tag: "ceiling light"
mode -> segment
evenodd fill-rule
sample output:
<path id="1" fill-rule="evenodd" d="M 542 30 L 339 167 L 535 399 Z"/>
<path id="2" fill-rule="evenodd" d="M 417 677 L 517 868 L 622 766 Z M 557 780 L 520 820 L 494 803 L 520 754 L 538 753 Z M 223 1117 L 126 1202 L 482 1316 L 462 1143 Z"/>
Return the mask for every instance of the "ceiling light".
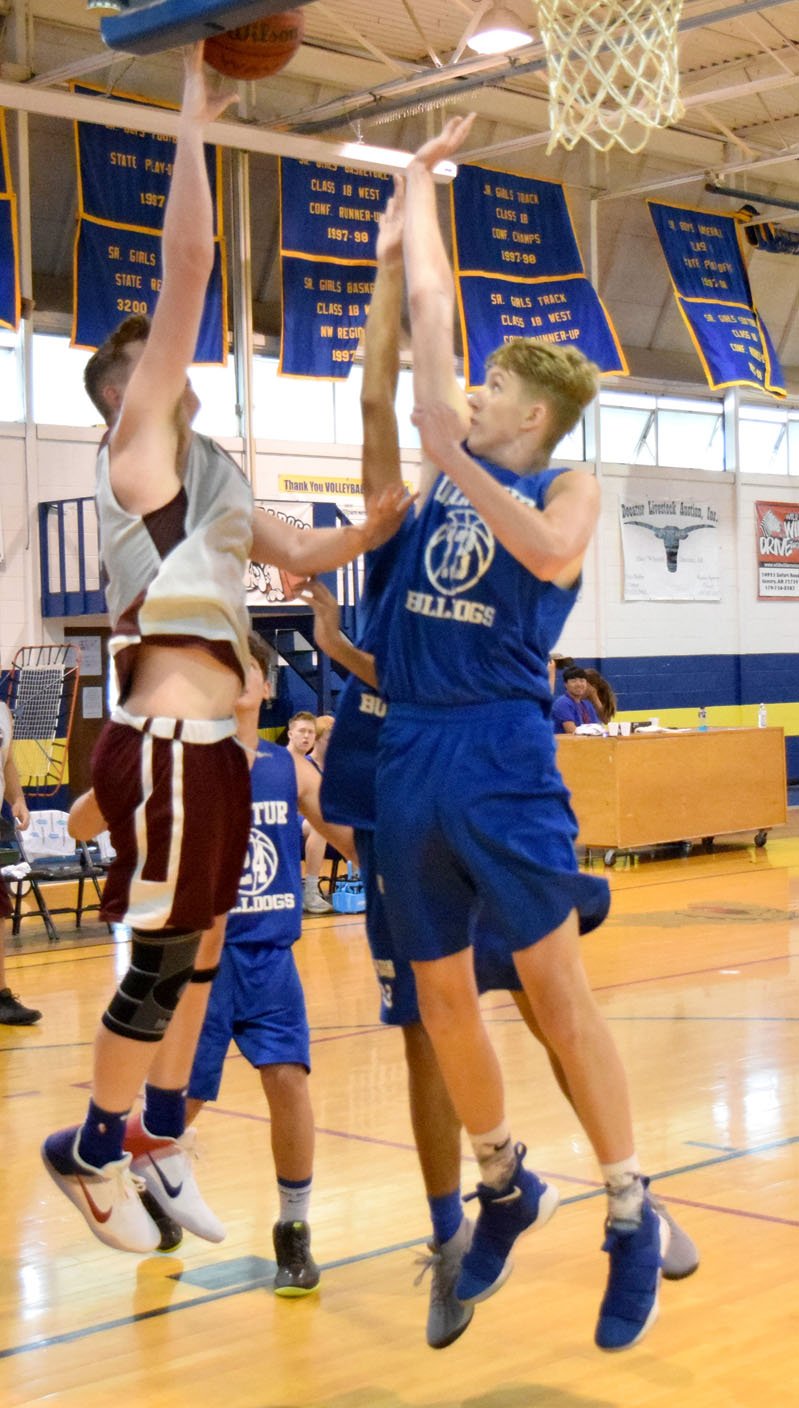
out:
<path id="1" fill-rule="evenodd" d="M 469 48 L 482 55 L 506 53 L 531 43 L 531 36 L 521 20 L 511 9 L 502 5 L 492 4 L 481 19 L 475 31 L 467 41 Z"/>

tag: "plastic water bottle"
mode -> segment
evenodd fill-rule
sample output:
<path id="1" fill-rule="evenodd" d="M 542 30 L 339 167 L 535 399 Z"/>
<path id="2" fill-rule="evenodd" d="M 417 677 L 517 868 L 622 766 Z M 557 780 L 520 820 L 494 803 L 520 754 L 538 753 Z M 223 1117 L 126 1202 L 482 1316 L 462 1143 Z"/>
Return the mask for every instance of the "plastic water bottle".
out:
<path id="1" fill-rule="evenodd" d="M 758 719 L 757 724 L 758 728 L 767 728 L 767 711 L 765 703 L 760 703 L 758 710 Z"/>
<path id="2" fill-rule="evenodd" d="M 705 706 L 701 706 L 698 711 L 698 731 L 707 731 L 708 727 L 707 720 L 707 710 Z"/>

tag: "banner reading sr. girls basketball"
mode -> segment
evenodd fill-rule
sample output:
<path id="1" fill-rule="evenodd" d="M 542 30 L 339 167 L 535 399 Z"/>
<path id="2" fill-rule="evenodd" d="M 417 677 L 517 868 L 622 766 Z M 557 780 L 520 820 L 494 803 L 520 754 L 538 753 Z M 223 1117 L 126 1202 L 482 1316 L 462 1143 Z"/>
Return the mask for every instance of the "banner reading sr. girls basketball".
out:
<path id="1" fill-rule="evenodd" d="M 174 138 L 96 124 L 75 122 L 78 185 L 78 228 L 74 257 L 73 346 L 96 348 L 128 314 L 152 314 L 160 290 L 162 273 L 161 246 L 164 213 L 173 167 L 175 147 Z M 206 144 L 205 153 L 214 213 L 214 262 L 194 358 L 198 363 L 225 364 L 228 344 L 221 188 L 221 153 Z M 117 93 L 108 101 L 140 102 L 144 100 Z M 97 93 L 105 91 L 84 85 L 72 85 L 75 92 Z"/>
<path id="2" fill-rule="evenodd" d="M 467 387 L 483 382 L 486 358 L 501 344 L 517 337 L 532 338 L 577 348 L 607 373 L 627 373 L 626 360 L 607 312 L 585 274 L 562 184 L 463 164 L 452 186 L 453 244 L 464 352 L 464 368 Z"/>
<path id="3" fill-rule="evenodd" d="M 709 385 L 715 389 L 736 385 L 750 386 L 780 396 L 785 395 L 784 376 L 767 330 L 755 308 L 750 285 L 739 242 L 739 220 L 721 214 L 649 201 L 648 205 L 668 267 L 677 304 L 699 357 Z"/>
<path id="4" fill-rule="evenodd" d="M 758 501 L 755 506 L 756 517 L 758 579 L 758 599 L 799 599 L 799 503 L 767 502 Z"/>
<path id="5" fill-rule="evenodd" d="M 19 324 L 20 312 L 20 294 L 16 197 L 12 187 L 4 111 L 0 110 L 0 327 L 16 330 Z"/>
<path id="6" fill-rule="evenodd" d="M 281 220 L 282 326 L 279 370 L 280 374 L 321 379 L 346 379 L 356 353 L 374 287 L 376 263 L 375 254 L 379 218 L 392 191 L 392 178 L 378 173 L 287 158 L 280 159 Z"/>

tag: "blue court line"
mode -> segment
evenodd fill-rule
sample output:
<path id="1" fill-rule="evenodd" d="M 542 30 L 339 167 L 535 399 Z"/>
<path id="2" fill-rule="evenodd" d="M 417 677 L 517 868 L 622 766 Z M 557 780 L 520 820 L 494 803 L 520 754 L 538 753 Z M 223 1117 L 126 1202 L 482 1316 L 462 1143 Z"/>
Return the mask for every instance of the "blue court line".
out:
<path id="1" fill-rule="evenodd" d="M 265 1274 L 255 1276 L 252 1281 L 223 1290 L 217 1290 L 174 1305 L 168 1305 L 75 1330 L 37 1339 L 23 1344 L 0 1350 L 0 1360 L 77 1341 L 81 1339 L 211 1303 L 260 1288 L 269 1282 Z M 661 1180 L 700 1170 L 741 1158 L 760 1155 L 775 1150 L 799 1144 L 798 1135 L 747 1148 L 723 1153 L 713 1158 L 653 1174 L 652 1181 Z M 427 1245 L 428 1237 L 421 1237 L 325 1263 L 319 1269 L 324 1272 Z M 767 1222 L 796 1227 L 799 1223 L 791 1220 L 753 1212 L 694 1203 L 683 1199 L 685 1205 L 701 1206 L 725 1215 L 741 1216 Z M 600 1185 L 591 1191 L 572 1195 L 562 1200 L 562 1206 L 604 1196 L 605 1188 Z M 246 1263 L 250 1258 L 241 1258 Z"/>
<path id="2" fill-rule="evenodd" d="M 738 1151 L 730 1146 L 723 1146 L 709 1142 L 693 1140 L 687 1140 L 683 1142 L 687 1145 L 699 1148 L 703 1148 L 731 1153 Z"/>

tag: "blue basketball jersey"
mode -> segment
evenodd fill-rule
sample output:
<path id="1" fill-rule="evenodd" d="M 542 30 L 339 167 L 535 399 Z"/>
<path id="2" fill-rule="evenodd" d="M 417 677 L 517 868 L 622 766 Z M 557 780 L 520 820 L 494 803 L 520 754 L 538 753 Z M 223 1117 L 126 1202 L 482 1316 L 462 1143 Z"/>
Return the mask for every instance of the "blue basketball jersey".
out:
<path id="1" fill-rule="evenodd" d="M 391 585 L 393 609 L 375 645 L 380 683 L 389 702 L 436 706 L 478 704 L 506 698 L 536 699 L 547 716 L 552 706 L 546 664 L 576 598 L 577 586 L 564 590 L 531 574 L 502 546 L 462 492 L 449 478 L 440 474 L 406 540 Z M 565 469 L 554 468 L 521 476 L 480 459 L 479 464 L 513 496 L 543 509 L 548 488 Z"/>
<path id="2" fill-rule="evenodd" d="M 325 820 L 365 830 L 374 829 L 376 812 L 375 791 L 376 758 L 380 726 L 388 708 L 383 698 L 373 687 L 350 674 L 337 701 L 335 722 L 328 745 L 321 788 L 321 806 Z M 377 641 L 385 630 L 384 622 L 393 608 L 393 574 L 398 557 L 414 528 L 414 520 L 406 520 L 396 535 L 381 547 L 367 554 L 362 607 L 362 629 L 357 642 L 361 649 L 374 654 Z"/>
<path id="3" fill-rule="evenodd" d="M 267 944 L 273 947 L 289 947 L 299 938 L 301 927 L 301 874 L 295 765 L 287 750 L 261 741 L 251 772 L 252 802 L 249 846 L 235 907 L 229 914 L 226 931 L 226 944 Z"/>

